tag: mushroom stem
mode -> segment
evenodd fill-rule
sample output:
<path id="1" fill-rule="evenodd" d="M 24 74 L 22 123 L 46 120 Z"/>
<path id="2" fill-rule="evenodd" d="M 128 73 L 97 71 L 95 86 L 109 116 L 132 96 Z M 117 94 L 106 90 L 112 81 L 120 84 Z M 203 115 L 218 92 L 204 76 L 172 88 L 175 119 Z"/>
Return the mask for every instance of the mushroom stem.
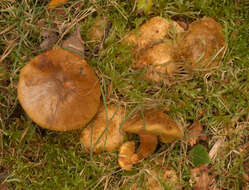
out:
<path id="1" fill-rule="evenodd" d="M 134 154 L 131 159 L 134 164 L 145 158 L 146 158 L 154 152 L 156 148 L 158 143 L 158 139 L 157 136 L 149 134 L 139 134 L 140 140 L 140 144 L 138 153 Z"/>

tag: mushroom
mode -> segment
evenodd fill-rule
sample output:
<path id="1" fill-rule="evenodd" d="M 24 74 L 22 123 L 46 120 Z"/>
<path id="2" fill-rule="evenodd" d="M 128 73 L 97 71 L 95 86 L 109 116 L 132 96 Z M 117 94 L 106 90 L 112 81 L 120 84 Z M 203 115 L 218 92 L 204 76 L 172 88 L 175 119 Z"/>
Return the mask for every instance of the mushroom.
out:
<path id="1" fill-rule="evenodd" d="M 126 163 L 130 163 L 134 164 L 147 157 L 154 152 L 157 146 L 157 139 L 159 136 L 159 140 L 164 143 L 169 143 L 175 140 L 180 139 L 184 136 L 181 131 L 178 127 L 176 123 L 166 114 L 160 111 L 156 110 L 148 110 L 144 112 L 144 116 L 140 115 L 136 115 L 134 118 L 130 119 L 124 124 L 122 128 L 125 132 L 138 134 L 140 137 L 140 146 L 138 152 L 128 157 L 131 159 Z M 120 166 L 125 170 L 127 170 L 124 163 L 120 165 L 121 161 L 119 161 Z M 121 148 L 119 153 L 121 154 Z M 122 154 L 125 154 L 124 151 Z"/>
<path id="2" fill-rule="evenodd" d="M 153 81 L 160 82 L 158 81 L 163 81 L 168 84 L 180 79 L 188 79 L 186 78 L 190 76 L 191 69 L 187 67 L 188 66 L 181 63 L 183 62 L 178 62 L 174 60 L 174 52 L 177 47 L 176 46 L 172 40 L 167 40 L 167 41 L 157 44 L 151 47 L 144 50 L 142 50 L 137 54 L 135 68 L 141 68 L 145 67 L 147 69 L 146 72 L 146 78 Z"/>
<path id="3" fill-rule="evenodd" d="M 88 35 L 87 35 L 89 39 L 94 41 L 98 41 L 102 40 L 102 39 L 104 36 L 108 25 L 108 21 L 106 17 L 102 16 L 101 16 L 96 19 L 91 27 L 88 31 Z"/>
<path id="4" fill-rule="evenodd" d="M 17 90 L 19 102 L 29 117 L 41 127 L 53 130 L 62 131 L 77 129 L 88 123 L 93 117 L 97 111 L 100 101 L 100 88 L 98 79 L 94 71 L 83 58 L 68 51 L 61 49 L 54 49 L 41 54 L 32 59 L 21 71 Z"/>
<path id="5" fill-rule="evenodd" d="M 126 43 L 135 47 L 138 51 L 142 49 L 150 47 L 160 42 L 169 36 L 170 32 L 176 33 L 180 33 L 184 31 L 184 29 L 177 23 L 173 21 L 157 16 L 152 18 L 147 21 L 136 31 L 131 32 L 125 40 L 125 44 Z"/>
<path id="6" fill-rule="evenodd" d="M 80 140 L 84 150 L 88 151 L 89 152 L 91 150 L 96 153 L 102 151 L 106 151 L 111 152 L 118 148 L 123 142 L 124 136 L 124 132 L 122 132 L 120 128 L 120 124 L 122 120 L 123 115 L 123 111 L 122 107 L 115 106 L 113 105 L 108 105 L 106 110 L 104 106 L 103 107 L 102 105 L 99 111 L 92 123 L 90 123 L 88 127 L 84 129 L 83 129 Z"/>
<path id="7" fill-rule="evenodd" d="M 194 68 L 206 68 L 210 67 L 219 66 L 221 58 L 224 51 L 225 42 L 224 41 L 224 35 L 223 31 L 222 26 L 213 19 L 211 18 L 205 17 L 201 19 L 194 22 L 189 25 L 189 29 L 185 32 L 180 34 L 178 39 L 179 45 L 179 50 L 180 55 L 177 56 L 181 59 L 183 57 L 185 60 L 190 62 Z"/>
<path id="8" fill-rule="evenodd" d="M 135 157 L 135 161 L 132 156 L 134 155 L 135 149 L 135 142 L 133 141 L 128 141 L 123 144 L 122 145 L 120 148 L 118 158 L 118 162 L 121 168 L 127 171 L 130 171 L 132 169 L 132 165 L 137 162 L 136 158 Z"/>
<path id="9" fill-rule="evenodd" d="M 165 181 L 169 187 L 173 188 L 171 189 L 179 190 L 181 189 L 181 185 L 180 185 L 178 177 L 175 170 L 171 168 L 161 167 L 163 166 L 153 169 L 148 169 L 146 174 L 145 179 L 146 188 L 152 190 L 160 190 L 163 188 L 163 184 L 160 183 L 163 181 Z"/>
<path id="10" fill-rule="evenodd" d="M 146 134 L 141 134 L 139 135 L 140 139 L 140 144 L 139 148 L 138 153 L 135 153 L 135 142 L 133 141 L 129 141 L 124 143 L 120 148 L 118 159 L 119 164 L 122 169 L 129 171 L 132 169 L 132 165 L 147 157 L 152 154 L 155 150 L 157 146 L 158 142 L 157 136 Z"/>

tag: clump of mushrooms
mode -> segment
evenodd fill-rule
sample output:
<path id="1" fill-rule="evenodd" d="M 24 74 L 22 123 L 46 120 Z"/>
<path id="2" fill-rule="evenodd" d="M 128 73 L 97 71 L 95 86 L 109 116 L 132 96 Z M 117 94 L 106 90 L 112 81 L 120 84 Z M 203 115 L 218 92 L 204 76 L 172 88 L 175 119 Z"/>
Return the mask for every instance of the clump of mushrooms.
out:
<path id="1" fill-rule="evenodd" d="M 87 124 L 93 117 L 97 111 L 100 101 L 100 90 L 98 78 L 93 70 L 82 57 L 62 49 L 54 49 L 41 54 L 32 59 L 27 65 L 25 65 L 21 71 L 17 90 L 19 102 L 29 117 L 41 127 L 53 130 L 62 131 L 77 129 Z"/>
<path id="2" fill-rule="evenodd" d="M 125 170 L 130 170 L 132 165 L 138 162 L 147 157 L 154 152 L 156 148 L 158 143 L 158 139 L 164 143 L 168 143 L 183 137 L 183 134 L 174 120 L 173 120 L 166 114 L 160 111 L 156 110 L 146 110 L 143 114 L 139 114 L 134 117 L 130 119 L 124 124 L 122 128 L 125 132 L 138 134 L 140 138 L 140 145 L 139 149 L 137 153 L 135 153 L 135 143 L 131 141 L 123 144 L 120 148 L 119 158 L 118 161 L 120 166 Z"/>
<path id="3" fill-rule="evenodd" d="M 165 19 L 161 17 L 153 17 L 143 24 L 138 30 L 133 32 L 125 39 L 125 43 L 133 46 L 135 50 L 135 62 L 134 67 L 135 69 L 146 68 L 145 78 L 157 82 L 162 81 L 167 84 L 171 84 L 175 82 L 190 79 L 195 68 L 208 68 L 219 65 L 225 45 L 223 31 L 221 25 L 211 18 L 205 17 L 190 24 L 188 30 L 186 31 L 179 25 L 176 22 Z"/>

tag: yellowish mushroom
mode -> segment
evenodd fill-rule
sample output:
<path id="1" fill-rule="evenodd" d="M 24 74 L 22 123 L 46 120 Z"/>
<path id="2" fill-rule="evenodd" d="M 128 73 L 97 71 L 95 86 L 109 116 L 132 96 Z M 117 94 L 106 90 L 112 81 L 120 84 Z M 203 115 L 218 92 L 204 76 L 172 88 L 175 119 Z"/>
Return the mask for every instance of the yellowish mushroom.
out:
<path id="1" fill-rule="evenodd" d="M 123 142 L 124 137 L 125 133 L 121 131 L 120 125 L 123 117 L 123 109 L 120 107 L 112 105 L 108 105 L 106 110 L 104 106 L 103 105 L 100 109 L 98 113 L 92 123 L 90 123 L 88 127 L 84 129 L 83 129 L 80 140 L 83 148 L 85 150 L 88 152 L 92 149 L 93 152 L 98 153 L 96 152 L 106 151 L 111 152 L 120 147 Z"/>
<path id="2" fill-rule="evenodd" d="M 180 52 L 179 59 L 184 58 L 184 60 L 190 62 L 194 68 L 205 68 L 217 66 L 220 64 L 220 61 L 225 48 L 224 35 L 223 31 L 222 26 L 213 19 L 208 17 L 205 17 L 201 19 L 194 22 L 189 25 L 189 30 L 181 34 L 178 40 L 179 44 L 179 54 Z"/>
<path id="3" fill-rule="evenodd" d="M 147 79 L 158 82 L 163 81 L 167 84 L 173 83 L 177 80 L 184 80 L 188 78 L 190 78 L 191 69 L 188 65 L 181 62 L 176 61 L 174 58 L 174 53 L 177 47 L 177 45 L 171 40 L 166 40 L 166 41 L 155 45 L 139 52 L 136 57 L 136 63 L 134 67 L 135 68 L 146 68 L 146 79 Z"/>
<path id="4" fill-rule="evenodd" d="M 104 36 L 108 25 L 108 21 L 106 17 L 101 16 L 96 19 L 91 27 L 88 31 L 87 35 L 88 39 L 95 41 L 101 41 Z"/>
<path id="5" fill-rule="evenodd" d="M 125 132 L 138 134 L 140 137 L 140 145 L 139 149 L 137 153 L 134 152 L 132 156 L 128 156 L 131 160 L 127 162 L 134 164 L 143 159 L 147 157 L 154 152 L 157 146 L 157 138 L 159 137 L 160 141 L 164 143 L 168 143 L 183 137 L 183 134 L 175 122 L 166 114 L 160 111 L 156 110 L 146 110 L 143 115 L 136 115 L 135 117 L 130 119 L 124 124 L 122 128 Z M 124 164 L 119 165 L 125 170 L 127 170 Z M 124 150 L 122 154 L 125 154 Z M 121 163 L 119 160 L 119 164 Z"/>
<path id="6" fill-rule="evenodd" d="M 179 33 L 184 31 L 184 29 L 174 21 L 168 20 L 162 17 L 158 16 L 152 18 L 147 21 L 136 31 L 131 32 L 127 38 L 125 40 L 126 43 L 135 47 L 137 51 L 146 48 L 150 47 L 160 42 L 167 37 L 168 37 L 170 32 L 172 32 Z"/>

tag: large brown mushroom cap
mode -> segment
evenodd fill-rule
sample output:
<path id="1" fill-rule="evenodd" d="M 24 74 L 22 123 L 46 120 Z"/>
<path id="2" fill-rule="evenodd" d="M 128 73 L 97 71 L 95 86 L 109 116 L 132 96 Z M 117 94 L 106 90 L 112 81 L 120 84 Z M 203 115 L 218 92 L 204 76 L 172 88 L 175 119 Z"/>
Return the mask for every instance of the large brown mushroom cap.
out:
<path id="1" fill-rule="evenodd" d="M 92 123 L 88 124 L 90 125 L 82 131 L 81 138 L 80 140 L 83 147 L 86 151 L 90 151 L 92 148 L 92 151 L 96 153 L 102 151 L 106 151 L 111 152 L 113 151 L 120 146 L 123 142 L 124 136 L 124 132 L 121 131 L 120 126 L 123 116 L 123 112 L 122 107 L 115 106 L 113 105 L 109 105 L 106 110 L 103 105 L 99 111 Z"/>
<path id="2" fill-rule="evenodd" d="M 222 26 L 213 19 L 211 18 L 205 17 L 201 19 L 194 22 L 189 25 L 189 29 L 186 33 L 182 33 L 179 38 L 179 47 L 181 50 L 181 56 L 190 61 L 193 67 L 200 68 L 204 68 L 211 67 L 219 65 L 222 54 L 224 51 L 225 42 L 224 41 L 224 35 L 223 31 Z"/>
<path id="3" fill-rule="evenodd" d="M 32 59 L 21 71 L 18 86 L 18 98 L 23 108 L 31 119 L 36 122 L 40 126 L 51 130 L 64 131 L 77 129 L 89 122 L 95 114 L 98 108 L 100 101 L 100 88 L 98 79 L 94 71 L 83 58 L 63 49 L 54 49 L 41 54 Z"/>

